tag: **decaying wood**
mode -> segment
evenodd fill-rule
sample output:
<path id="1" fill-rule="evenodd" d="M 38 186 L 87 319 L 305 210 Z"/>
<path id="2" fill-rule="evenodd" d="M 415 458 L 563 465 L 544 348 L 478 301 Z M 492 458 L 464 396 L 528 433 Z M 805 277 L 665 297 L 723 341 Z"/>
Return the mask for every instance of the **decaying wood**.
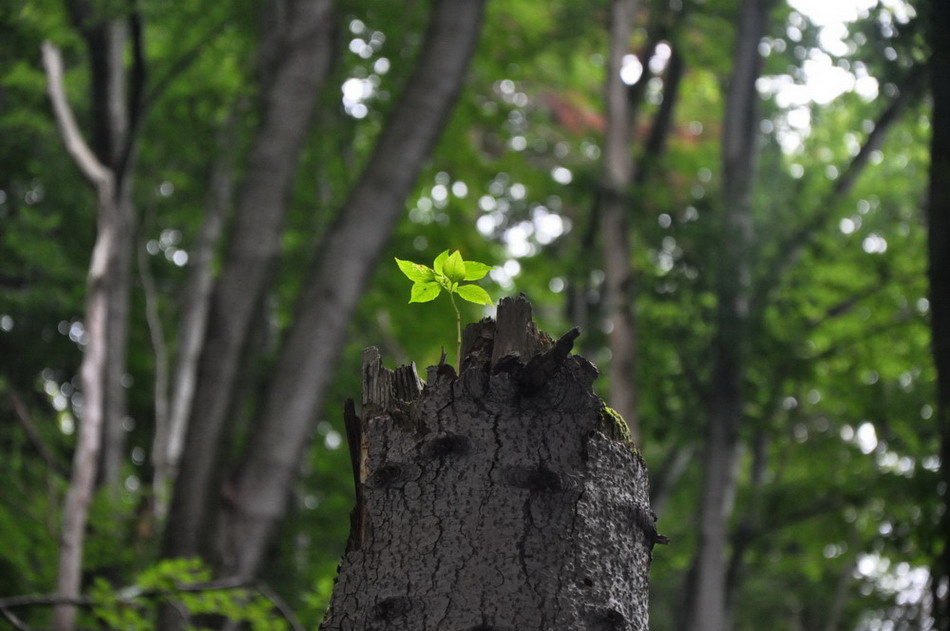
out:
<path id="1" fill-rule="evenodd" d="M 575 328 L 556 342 L 533 326 L 529 301 L 523 297 L 501 300 L 497 323 L 487 318 L 466 328 L 461 375 L 448 366 L 433 367 L 427 384 L 421 384 L 412 365 L 389 371 L 376 348 L 364 350 L 362 410 L 358 416 L 351 401 L 344 410 L 357 498 L 352 519 L 352 532 L 322 630 L 390 629 L 484 631 L 547 629 L 647 630 L 647 579 L 653 544 L 666 540 L 656 532 L 655 517 L 649 507 L 646 465 L 631 445 L 602 434 L 604 403 L 591 391 L 597 368 L 569 352 L 578 333 Z"/>

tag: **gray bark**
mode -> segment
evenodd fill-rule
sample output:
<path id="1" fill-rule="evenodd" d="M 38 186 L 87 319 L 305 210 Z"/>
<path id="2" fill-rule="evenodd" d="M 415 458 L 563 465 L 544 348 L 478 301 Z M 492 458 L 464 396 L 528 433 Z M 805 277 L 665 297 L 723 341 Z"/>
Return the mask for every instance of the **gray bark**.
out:
<path id="1" fill-rule="evenodd" d="M 646 465 L 629 442 L 618 440 L 591 385 L 598 372 L 587 360 L 569 354 L 576 329 L 556 343 L 533 327 L 529 303 L 523 298 L 501 300 L 497 324 L 489 319 L 467 327 L 463 371 L 459 378 L 447 364 L 432 368 L 424 389 L 411 364 L 391 372 L 383 368 L 376 348 L 364 350 L 362 417 L 348 404 L 346 417 L 358 493 L 349 543 L 321 631 L 401 629 L 450 631 L 558 629 L 647 630 L 648 571 L 654 542 L 660 540 L 649 508 Z"/>
<path id="2" fill-rule="evenodd" d="M 101 26 L 107 40 L 101 66 L 93 66 L 93 75 L 102 75 L 101 94 L 93 93 L 93 108 L 104 112 L 102 124 L 107 125 L 109 145 L 98 150 L 99 157 L 108 164 L 117 177 L 116 186 L 116 252 L 110 267 L 111 287 L 107 333 L 109 337 L 107 360 L 101 482 L 115 499 L 121 484 L 122 467 L 126 458 L 124 421 L 127 414 L 126 374 L 133 247 L 134 209 L 131 194 L 132 182 L 130 164 L 123 165 L 125 148 L 128 142 L 129 122 L 126 71 L 124 60 L 128 39 L 128 28 L 125 20 L 113 20 Z M 97 45 L 95 39 L 87 38 L 90 50 Z"/>
<path id="3" fill-rule="evenodd" d="M 217 282 L 208 317 L 207 336 L 198 366 L 198 379 L 165 534 L 163 553 L 167 557 L 192 556 L 208 549 L 211 508 L 218 499 L 217 491 L 220 480 L 221 446 L 235 399 L 240 397 L 237 385 L 246 345 L 256 313 L 261 309 L 278 257 L 287 203 L 299 156 L 331 58 L 333 21 L 331 0 L 297 0 L 291 3 L 285 29 L 278 32 L 280 52 L 265 91 L 264 115 L 253 142 L 245 176 L 239 189 L 227 259 Z"/>
<path id="4" fill-rule="evenodd" d="M 932 560 L 932 583 L 934 628 L 940 631 L 950 631 L 950 83 L 947 79 L 946 70 L 950 65 L 950 7 L 945 1 L 933 0 L 929 3 L 930 33 L 932 52 L 929 71 L 933 98 L 930 185 L 927 203 L 930 297 L 933 355 L 937 373 L 936 396 L 936 421 L 941 440 L 940 496 L 944 505 L 941 526 L 937 531 L 943 533 L 942 552 Z M 940 544 L 934 544 L 933 549 L 941 549 Z"/>
<path id="5" fill-rule="evenodd" d="M 48 93 L 59 130 L 69 153 L 84 175 L 96 189 L 98 206 L 97 234 L 88 272 L 84 324 L 87 337 L 80 373 L 83 403 L 69 486 L 63 508 L 57 576 L 56 596 L 66 599 L 79 596 L 86 523 L 99 465 L 106 400 L 106 382 L 109 337 L 108 332 L 109 304 L 112 279 L 109 273 L 117 248 L 115 181 L 112 171 L 99 161 L 82 136 L 64 93 L 62 61 L 58 50 L 48 42 L 43 44 L 43 61 L 48 83 Z M 75 608 L 69 605 L 58 605 L 54 608 L 53 627 L 59 631 L 71 631 L 75 620 Z"/>
<path id="6" fill-rule="evenodd" d="M 417 65 L 375 148 L 369 162 L 317 254 L 299 302 L 296 317 L 279 356 L 249 452 L 234 481 L 233 492 L 222 514 L 221 553 L 230 574 L 253 575 L 259 570 L 267 544 L 286 509 L 287 499 L 306 447 L 312 422 L 323 402 L 323 396 L 355 310 L 374 263 L 403 210 L 406 199 L 460 91 L 479 36 L 484 0 L 441 0 L 436 2 Z"/>
<path id="7" fill-rule="evenodd" d="M 107 333 L 109 337 L 107 361 L 105 410 L 103 432 L 101 484 L 116 501 L 122 485 L 122 471 L 127 459 L 125 419 L 128 415 L 127 400 L 127 366 L 132 264 L 134 241 L 134 209 L 129 188 L 131 184 L 127 175 L 119 183 L 119 198 L 116 202 L 115 239 L 116 250 L 109 272 L 111 286 Z"/>
<path id="8" fill-rule="evenodd" d="M 611 6 L 610 39 L 605 93 L 606 109 L 601 215 L 607 318 L 611 326 L 609 340 L 611 353 L 610 368 L 610 395 L 613 406 L 627 421 L 636 440 L 639 432 L 636 385 L 636 331 L 633 309 L 633 275 L 629 235 L 630 189 L 634 178 L 632 154 L 632 108 L 628 95 L 629 87 L 621 81 L 620 72 L 624 55 L 629 54 L 631 31 L 638 0 L 614 0 Z"/>
<path id="9" fill-rule="evenodd" d="M 733 71 L 728 84 L 722 145 L 723 177 L 723 208 L 717 276 L 717 317 L 713 343 L 713 380 L 704 437 L 702 496 L 699 517 L 699 539 L 686 598 L 686 631 L 724 631 L 728 628 L 726 593 L 727 572 L 726 553 L 728 521 L 733 508 L 738 460 L 738 432 L 742 419 L 743 396 L 741 383 L 746 353 L 746 325 L 749 315 L 750 287 L 749 252 L 752 240 L 751 191 L 754 173 L 758 124 L 758 97 L 754 84 L 760 73 L 762 60 L 756 49 L 765 32 L 770 6 L 770 0 L 742 0 L 735 46 Z"/>
<path id="10" fill-rule="evenodd" d="M 125 57 L 130 37 L 129 23 L 124 16 L 104 17 L 99 7 L 85 0 L 71 0 L 67 4 L 73 24 L 85 42 L 89 61 L 90 76 L 91 148 L 98 160 L 112 172 L 114 180 L 114 216 L 109 220 L 115 233 L 106 275 L 110 286 L 108 298 L 105 332 L 107 336 L 105 369 L 103 375 L 103 418 L 98 482 L 115 497 L 119 487 L 125 452 L 124 420 L 127 414 L 126 388 L 123 384 L 127 369 L 127 351 L 132 259 L 134 209 L 131 196 L 131 166 L 134 161 L 131 109 L 138 105 L 130 100 Z M 136 57 L 136 69 L 140 70 L 141 59 Z M 139 82 L 141 74 L 134 77 Z"/>

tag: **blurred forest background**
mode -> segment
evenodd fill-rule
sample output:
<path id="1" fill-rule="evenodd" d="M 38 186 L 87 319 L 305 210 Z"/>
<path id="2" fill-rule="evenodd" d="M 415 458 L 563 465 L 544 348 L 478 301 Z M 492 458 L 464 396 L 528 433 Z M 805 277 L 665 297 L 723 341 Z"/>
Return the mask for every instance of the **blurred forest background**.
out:
<path id="1" fill-rule="evenodd" d="M 672 544 L 654 551 L 650 622 L 654 631 L 948 629 L 946 477 L 940 469 L 941 418 L 931 341 L 926 208 L 932 127 L 929 16 L 945 3 L 901 0 L 431 0 L 275 0 L 244 2 L 140 0 L 4 0 L 0 6 L 0 595 L 50 594 L 37 605 L 0 608 L 10 628 L 71 628 L 79 601 L 79 627 L 131 627 L 153 621 L 152 597 L 178 584 L 233 578 L 267 601 L 199 599 L 200 591 L 177 596 L 194 610 L 225 613 L 267 628 L 320 622 L 348 532 L 353 484 L 342 424 L 342 401 L 359 394 L 360 350 L 377 344 L 387 363 L 436 364 L 444 346 L 453 355 L 456 325 L 448 301 L 410 307 L 408 285 L 392 257 L 427 263 L 447 247 L 495 266 L 484 286 L 495 299 L 523 291 L 533 302 L 540 327 L 555 335 L 580 325 L 578 351 L 600 367 L 602 395 L 629 420 L 651 472 L 653 505 Z M 491 311 L 465 303 L 462 318 L 473 322 Z M 945 59 L 950 24 L 932 36 Z M 167 559 L 202 558 L 201 566 Z"/>

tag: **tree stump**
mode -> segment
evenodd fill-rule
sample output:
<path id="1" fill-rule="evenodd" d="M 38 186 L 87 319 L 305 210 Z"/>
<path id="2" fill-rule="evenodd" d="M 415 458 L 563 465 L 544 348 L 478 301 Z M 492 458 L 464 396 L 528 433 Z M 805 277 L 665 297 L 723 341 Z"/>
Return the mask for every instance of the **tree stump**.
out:
<path id="1" fill-rule="evenodd" d="M 529 302 L 523 296 L 500 301 L 496 322 L 487 318 L 465 329 L 461 375 L 445 364 L 430 368 L 424 385 L 412 365 L 386 370 L 375 347 L 364 350 L 362 408 L 360 417 L 349 400 L 345 413 L 357 491 L 350 538 L 321 630 L 424 631 L 647 630 L 648 574 L 653 544 L 660 540 L 648 502 L 647 470 L 641 456 L 625 436 L 620 421 L 591 390 L 598 370 L 582 357 L 570 355 L 576 328 L 556 342 L 534 326 Z"/>

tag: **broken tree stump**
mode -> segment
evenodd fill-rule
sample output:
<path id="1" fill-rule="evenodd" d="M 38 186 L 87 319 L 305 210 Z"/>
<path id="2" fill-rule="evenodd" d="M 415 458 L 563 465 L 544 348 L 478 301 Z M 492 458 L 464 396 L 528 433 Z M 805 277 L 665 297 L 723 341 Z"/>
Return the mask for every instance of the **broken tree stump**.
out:
<path id="1" fill-rule="evenodd" d="M 487 318 L 466 328 L 461 376 L 445 363 L 430 369 L 424 385 L 411 365 L 387 371 L 375 347 L 364 350 L 362 407 L 359 417 L 350 401 L 345 414 L 357 492 L 350 538 L 321 630 L 410 631 L 647 630 L 648 570 L 653 544 L 661 540 L 648 504 L 647 470 L 641 457 L 591 387 L 598 371 L 589 361 L 570 353 L 576 328 L 556 342 L 534 327 L 529 303 L 523 296 L 500 301 L 496 322 Z"/>

